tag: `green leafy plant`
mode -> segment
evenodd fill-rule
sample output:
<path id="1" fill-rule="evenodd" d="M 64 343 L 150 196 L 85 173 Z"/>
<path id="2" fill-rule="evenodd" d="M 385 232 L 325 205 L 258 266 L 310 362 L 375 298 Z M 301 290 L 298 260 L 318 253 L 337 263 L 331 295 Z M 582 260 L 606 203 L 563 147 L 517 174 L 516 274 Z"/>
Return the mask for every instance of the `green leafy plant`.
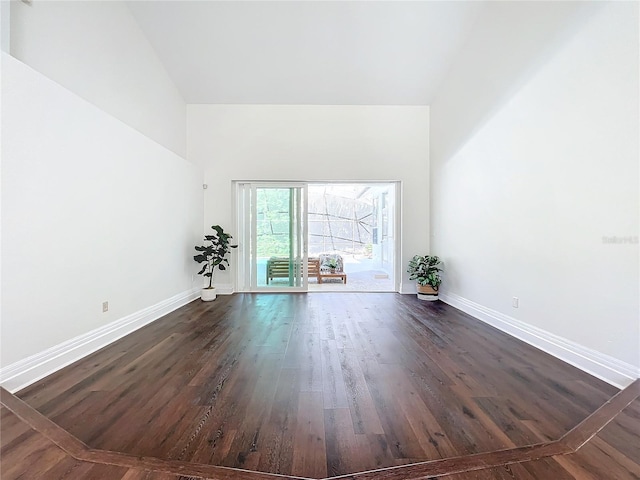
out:
<path id="1" fill-rule="evenodd" d="M 210 227 L 216 232 L 211 235 L 205 235 L 205 240 L 206 244 L 201 246 L 195 246 L 195 250 L 200 252 L 193 257 L 196 262 L 204 264 L 198 274 L 202 274 L 210 279 L 208 288 L 212 288 L 213 278 L 215 269 L 226 270 L 226 266 L 230 266 L 227 256 L 231 249 L 237 247 L 237 245 L 231 245 L 230 242 L 232 236 L 224 232 L 223 228 L 218 225 Z"/>
<path id="2" fill-rule="evenodd" d="M 426 256 L 415 255 L 409 262 L 407 271 L 409 274 L 409 280 L 415 280 L 420 285 L 431 285 L 436 291 L 442 282 L 440 274 L 442 270 L 439 266 L 441 263 L 440 258 L 436 256 L 424 255 Z"/>
<path id="3" fill-rule="evenodd" d="M 335 258 L 330 258 L 326 260 L 325 265 L 327 267 L 332 270 L 333 270 L 337 269 L 339 265 L 337 259 Z"/>

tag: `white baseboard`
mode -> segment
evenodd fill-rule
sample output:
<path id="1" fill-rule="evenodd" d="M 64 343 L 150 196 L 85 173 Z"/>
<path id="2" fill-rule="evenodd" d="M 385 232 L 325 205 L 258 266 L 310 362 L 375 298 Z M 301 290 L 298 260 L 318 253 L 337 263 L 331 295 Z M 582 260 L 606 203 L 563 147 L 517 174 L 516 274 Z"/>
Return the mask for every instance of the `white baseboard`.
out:
<path id="1" fill-rule="evenodd" d="M 586 372 L 619 388 L 623 388 L 627 386 L 640 376 L 640 368 L 553 334 L 481 305 L 455 294 L 440 291 L 439 296 L 440 300 L 488 324 Z"/>
<path id="2" fill-rule="evenodd" d="M 222 295 L 230 295 L 234 293 L 234 289 L 232 284 L 215 284 L 216 292 L 217 294 Z"/>
<path id="3" fill-rule="evenodd" d="M 416 294 L 417 292 L 416 288 L 415 281 L 411 281 L 413 282 L 401 282 L 400 287 L 399 293 L 402 294 Z"/>
<path id="4" fill-rule="evenodd" d="M 0 385 L 13 393 L 92 353 L 192 301 L 200 297 L 200 289 L 193 289 L 179 294 L 139 311 L 84 334 L 14 363 L 0 369 Z"/>

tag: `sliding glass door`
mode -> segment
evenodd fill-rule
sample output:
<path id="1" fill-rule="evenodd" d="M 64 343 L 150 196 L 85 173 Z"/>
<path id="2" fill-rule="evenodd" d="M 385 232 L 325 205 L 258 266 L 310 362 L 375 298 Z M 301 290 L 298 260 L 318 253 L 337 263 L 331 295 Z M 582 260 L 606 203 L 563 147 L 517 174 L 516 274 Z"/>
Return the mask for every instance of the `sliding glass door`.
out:
<path id="1" fill-rule="evenodd" d="M 307 291 L 306 210 L 307 189 L 304 183 L 246 183 L 237 183 L 239 247 L 239 264 L 238 291 Z"/>

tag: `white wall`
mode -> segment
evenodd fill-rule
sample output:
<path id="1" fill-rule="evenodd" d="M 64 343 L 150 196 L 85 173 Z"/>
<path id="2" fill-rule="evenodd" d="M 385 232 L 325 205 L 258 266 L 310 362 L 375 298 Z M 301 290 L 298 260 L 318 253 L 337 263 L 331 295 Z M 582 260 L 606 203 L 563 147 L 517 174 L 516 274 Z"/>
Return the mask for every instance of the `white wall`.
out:
<path id="1" fill-rule="evenodd" d="M 11 1 L 11 54 L 40 72 L 174 152 L 184 157 L 186 153 L 186 106 L 184 101 L 123 1 L 35 1 L 28 5 L 19 1 Z"/>
<path id="2" fill-rule="evenodd" d="M 230 208 L 233 180 L 301 180 L 305 181 L 370 180 L 401 181 L 403 190 L 402 272 L 412 254 L 428 252 L 428 198 L 429 168 L 428 151 L 429 107 L 369 106 L 262 106 L 189 105 L 187 109 L 188 159 L 204 167 L 208 188 L 205 192 L 205 228 L 218 223 L 231 230 L 234 217 Z M 230 283 L 230 278 L 216 274 L 218 283 Z M 404 288 L 411 289 L 414 285 L 408 284 Z"/>
<path id="3" fill-rule="evenodd" d="M 202 171 L 197 167 L 8 55 L 2 53 L 2 304 L 1 361 L 4 366 L 107 324 L 192 288 L 191 277 L 198 267 L 192 259 L 193 246 L 200 241 L 202 232 Z M 102 313 L 102 301 L 109 301 L 109 312 Z"/>
<path id="4" fill-rule="evenodd" d="M 537 29 L 545 30 L 544 17 L 532 10 L 548 8 L 553 22 L 555 5 L 541 2 L 520 7 L 520 2 L 495 2 L 491 4 L 482 29 L 476 31 L 431 108 L 432 250 L 445 259 L 444 294 L 529 325 L 636 367 L 640 365 L 640 351 L 638 223 L 639 213 L 639 126 L 638 2 L 599 3 L 566 16 L 564 22 L 552 25 L 554 35 L 532 55 L 533 62 L 523 64 L 518 45 L 531 47 L 529 40 L 544 41 L 532 35 L 528 26 L 535 17 Z M 494 30 L 507 23 L 514 32 L 513 41 L 496 43 Z M 491 82 L 475 82 L 477 77 L 498 79 L 508 96 L 497 95 Z M 616 236 L 629 243 L 606 244 L 602 238 Z M 513 297 L 519 297 L 520 308 L 511 307 Z M 513 75 L 513 61 L 520 65 Z M 470 124 L 467 113 L 475 120 Z"/>

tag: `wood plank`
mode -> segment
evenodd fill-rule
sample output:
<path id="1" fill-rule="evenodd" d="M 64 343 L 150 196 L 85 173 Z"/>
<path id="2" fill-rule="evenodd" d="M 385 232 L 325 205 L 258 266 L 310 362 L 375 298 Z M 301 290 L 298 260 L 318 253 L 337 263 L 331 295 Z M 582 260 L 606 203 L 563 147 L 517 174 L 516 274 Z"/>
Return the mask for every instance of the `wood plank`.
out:
<path id="1" fill-rule="evenodd" d="M 323 478 L 327 476 L 326 446 L 324 422 L 324 414 L 322 394 L 318 392 L 302 391 L 299 395 L 299 402 L 297 412 L 297 418 L 294 442 L 295 447 L 293 452 L 292 467 L 292 474 L 314 478 Z"/>
<path id="2" fill-rule="evenodd" d="M 348 400 L 337 347 L 336 340 L 326 339 L 321 341 L 321 355 L 322 379 L 324 406 L 327 409 L 348 408 Z"/>

